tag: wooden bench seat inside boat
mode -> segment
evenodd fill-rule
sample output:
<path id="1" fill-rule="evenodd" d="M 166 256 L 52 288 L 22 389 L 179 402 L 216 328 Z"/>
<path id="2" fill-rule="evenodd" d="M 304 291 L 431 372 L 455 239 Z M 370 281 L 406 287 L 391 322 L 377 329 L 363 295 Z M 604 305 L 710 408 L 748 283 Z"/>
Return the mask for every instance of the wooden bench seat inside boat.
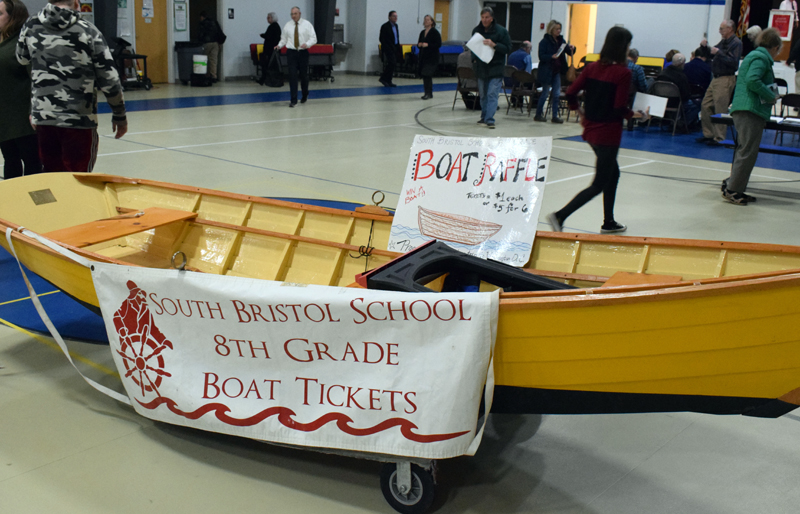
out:
<path id="1" fill-rule="evenodd" d="M 47 238 L 70 245 L 81 248 L 156 228 L 176 222 L 189 220 L 197 217 L 196 213 L 156 207 L 152 207 L 136 212 L 131 212 L 114 217 L 90 222 L 53 231 L 43 234 Z"/>
<path id="2" fill-rule="evenodd" d="M 676 283 L 682 280 L 682 276 L 670 275 L 665 275 L 638 273 L 618 271 L 607 280 L 601 287 L 626 286 L 652 284 L 659 284 Z"/>

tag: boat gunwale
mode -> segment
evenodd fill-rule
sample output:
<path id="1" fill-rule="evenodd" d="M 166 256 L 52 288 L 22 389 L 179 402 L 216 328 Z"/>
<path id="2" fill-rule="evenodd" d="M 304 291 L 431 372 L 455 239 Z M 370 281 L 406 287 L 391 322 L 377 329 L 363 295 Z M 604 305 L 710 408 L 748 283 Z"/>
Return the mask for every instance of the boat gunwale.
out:
<path id="1" fill-rule="evenodd" d="M 319 206 L 268 198 L 184 185 L 145 179 L 137 179 L 105 174 L 87 173 L 76 173 L 72 175 L 78 180 L 85 183 L 91 182 L 104 184 L 108 183 L 151 186 L 178 191 L 197 193 L 202 195 L 226 198 L 266 205 L 270 205 L 304 211 L 316 212 L 344 217 L 350 217 L 378 221 L 386 221 L 394 216 L 388 211 L 384 214 L 373 214 Z"/>
<path id="2" fill-rule="evenodd" d="M 794 269 L 736 276 L 684 281 L 675 283 L 657 284 L 642 284 L 633 286 L 595 287 L 553 291 L 500 293 L 500 306 L 505 310 L 516 310 L 522 308 L 554 308 L 595 306 L 646 301 L 660 301 L 725 294 L 743 291 L 753 291 L 792 286 L 791 282 L 797 282 L 800 286 L 800 268 Z M 12 237 L 31 245 L 44 252 L 68 262 L 74 261 L 18 231 L 21 226 L 0 218 L 0 226 L 7 226 L 13 228 Z M 141 267 L 134 264 L 118 260 L 56 241 L 62 247 L 82 256 L 102 262 L 134 267 Z"/>

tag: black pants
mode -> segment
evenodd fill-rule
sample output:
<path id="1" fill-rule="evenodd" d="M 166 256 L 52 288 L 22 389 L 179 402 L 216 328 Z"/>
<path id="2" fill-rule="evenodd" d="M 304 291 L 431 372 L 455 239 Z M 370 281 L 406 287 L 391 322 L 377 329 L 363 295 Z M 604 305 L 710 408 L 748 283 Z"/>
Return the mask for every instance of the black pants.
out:
<path id="1" fill-rule="evenodd" d="M 4 160 L 4 177 L 6 180 L 14 178 L 42 172 L 42 166 L 40 161 L 37 134 L 33 134 L 0 143 L 0 147 Z"/>
<path id="2" fill-rule="evenodd" d="M 395 52 L 383 52 L 383 60 L 384 68 L 382 73 L 380 76 L 380 81 L 390 83 L 392 82 L 393 76 L 396 69 L 397 63 L 397 58 Z"/>
<path id="3" fill-rule="evenodd" d="M 308 98 L 309 85 L 308 72 L 309 54 L 308 50 L 295 50 L 287 49 L 287 62 L 289 71 L 291 102 L 296 104 L 298 99 L 297 95 L 298 89 L 298 75 L 301 82 L 302 98 Z"/>
<path id="4" fill-rule="evenodd" d="M 617 162 L 618 146 L 601 146 L 591 145 L 597 157 L 595 178 L 590 186 L 577 194 L 565 207 L 555 213 L 558 219 L 563 223 L 566 218 L 599 194 L 603 192 L 604 224 L 615 222 L 613 213 L 617 186 L 620 175 L 620 171 Z"/>
<path id="5" fill-rule="evenodd" d="M 430 76 L 424 76 L 422 77 L 423 81 L 424 91 L 425 95 L 432 97 L 432 77 Z"/>

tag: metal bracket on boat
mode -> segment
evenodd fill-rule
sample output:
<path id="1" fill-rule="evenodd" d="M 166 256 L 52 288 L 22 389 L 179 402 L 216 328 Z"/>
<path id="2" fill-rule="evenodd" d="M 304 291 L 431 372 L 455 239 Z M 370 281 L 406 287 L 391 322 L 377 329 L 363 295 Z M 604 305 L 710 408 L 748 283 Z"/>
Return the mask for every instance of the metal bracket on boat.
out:
<path id="1" fill-rule="evenodd" d="M 181 271 L 185 271 L 187 263 L 187 258 L 185 254 L 181 251 L 176 251 L 173 255 L 171 259 L 171 263 L 172 267 Z M 182 261 L 178 264 L 175 257 L 182 256 Z"/>
<path id="2" fill-rule="evenodd" d="M 378 190 L 373 193 L 372 197 L 372 201 L 373 201 L 375 206 L 379 206 L 385 199 L 385 195 L 382 191 Z M 377 202 L 375 198 L 377 194 L 381 194 L 381 199 Z"/>

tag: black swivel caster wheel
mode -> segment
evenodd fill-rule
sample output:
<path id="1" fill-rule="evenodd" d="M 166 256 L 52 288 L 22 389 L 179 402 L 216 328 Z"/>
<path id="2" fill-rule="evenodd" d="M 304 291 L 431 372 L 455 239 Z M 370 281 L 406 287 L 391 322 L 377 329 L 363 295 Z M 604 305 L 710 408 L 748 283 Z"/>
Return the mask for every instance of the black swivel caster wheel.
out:
<path id="1" fill-rule="evenodd" d="M 396 463 L 388 463 L 383 466 L 380 476 L 381 489 L 386 500 L 395 510 L 403 514 L 422 514 L 428 511 L 433 502 L 435 493 L 435 483 L 432 473 L 414 464 L 411 464 L 411 488 L 404 492 L 399 484 L 397 467 Z"/>

